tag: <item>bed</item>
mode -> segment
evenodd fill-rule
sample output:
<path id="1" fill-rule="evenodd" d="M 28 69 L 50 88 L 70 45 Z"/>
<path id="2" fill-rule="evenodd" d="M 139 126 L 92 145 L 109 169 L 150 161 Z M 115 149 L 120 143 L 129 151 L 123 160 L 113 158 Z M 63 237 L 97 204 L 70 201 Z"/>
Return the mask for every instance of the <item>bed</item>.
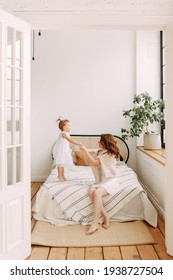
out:
<path id="1" fill-rule="evenodd" d="M 73 150 L 74 166 L 66 167 L 65 171 L 67 179 L 67 182 L 60 182 L 57 177 L 57 170 L 53 162 L 51 173 L 42 185 L 37 193 L 32 207 L 33 215 L 36 220 L 45 221 L 58 226 L 62 226 L 74 224 L 79 224 L 86 225 L 91 223 L 93 216 L 93 206 L 88 195 L 88 189 L 94 182 L 94 178 L 90 166 L 86 166 L 77 148 L 72 146 Z M 152 226 L 157 227 L 157 212 L 149 200 L 145 191 L 139 181 L 136 174 L 127 164 L 129 156 L 129 149 L 126 142 L 122 138 L 115 136 L 119 147 L 121 156 L 117 163 L 117 171 L 118 185 L 116 193 L 113 196 L 109 195 L 103 198 L 104 206 L 109 216 L 111 221 L 123 222 L 137 220 L 144 220 Z M 83 143 L 91 154 L 97 149 L 98 145 L 99 135 L 72 135 L 73 138 Z M 102 223 L 102 216 L 98 222 Z"/>

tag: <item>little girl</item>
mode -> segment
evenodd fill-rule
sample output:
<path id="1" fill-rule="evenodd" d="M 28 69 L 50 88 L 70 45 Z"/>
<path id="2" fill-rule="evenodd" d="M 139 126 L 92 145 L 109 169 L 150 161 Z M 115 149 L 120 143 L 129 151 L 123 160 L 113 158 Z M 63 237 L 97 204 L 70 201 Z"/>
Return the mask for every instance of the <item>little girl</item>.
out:
<path id="1" fill-rule="evenodd" d="M 61 131 L 61 132 L 59 136 L 53 149 L 53 156 L 56 163 L 57 168 L 58 172 L 58 177 L 60 181 L 66 181 L 66 179 L 64 173 L 64 166 L 70 165 L 74 165 L 71 152 L 70 143 L 79 146 L 82 144 L 76 141 L 71 138 L 69 132 L 71 128 L 70 120 L 58 118 L 56 122 L 58 123 L 58 126 Z"/>

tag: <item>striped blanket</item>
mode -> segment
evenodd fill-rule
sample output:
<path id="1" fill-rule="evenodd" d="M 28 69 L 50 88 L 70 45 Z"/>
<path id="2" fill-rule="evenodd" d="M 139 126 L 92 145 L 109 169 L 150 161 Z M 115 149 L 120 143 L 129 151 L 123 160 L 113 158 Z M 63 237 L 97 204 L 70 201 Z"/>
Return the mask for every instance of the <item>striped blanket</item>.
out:
<path id="1" fill-rule="evenodd" d="M 60 207 L 63 213 L 66 217 L 68 221 L 71 221 L 85 225 L 91 223 L 93 216 L 93 206 L 88 195 L 88 190 L 89 186 L 93 185 L 94 181 L 93 174 L 89 166 L 73 166 L 65 169 L 65 173 L 67 180 L 66 182 L 62 182 L 58 181 L 57 176 L 57 170 L 55 167 L 43 185 L 50 191 L 52 199 L 56 201 Z M 132 199 L 141 192 L 145 192 L 144 191 L 137 178 L 136 173 L 125 164 L 117 165 L 117 176 L 119 184 L 114 195 L 109 195 L 103 198 L 104 207 L 108 214 L 110 218 L 114 215 L 124 206 Z M 99 222 L 102 223 L 102 218 L 101 216 Z"/>

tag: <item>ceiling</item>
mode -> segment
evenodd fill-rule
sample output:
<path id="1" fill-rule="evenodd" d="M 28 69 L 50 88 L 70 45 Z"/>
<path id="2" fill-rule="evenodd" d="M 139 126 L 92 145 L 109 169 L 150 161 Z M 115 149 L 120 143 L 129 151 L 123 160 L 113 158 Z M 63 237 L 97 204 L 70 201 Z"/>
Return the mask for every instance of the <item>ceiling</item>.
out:
<path id="1" fill-rule="evenodd" d="M 87 19 L 89 24 L 94 25 L 106 24 L 111 25 L 123 24 L 125 20 L 127 26 L 129 21 L 133 25 L 140 22 L 144 25 L 149 24 L 157 26 L 157 21 L 160 24 L 171 22 L 173 22 L 173 0 L 48 0 L 50 1 L 44 0 L 21 0 L 17 1 L 13 0 L 0 0 L 0 8 L 1 8 L 28 21 L 32 24 L 40 27 L 46 21 L 52 24 L 52 18 L 60 24 L 77 25 L 78 23 L 87 24 Z"/>
<path id="2" fill-rule="evenodd" d="M 12 0 L 0 0 L 0 7 L 5 10 L 11 12 L 44 12 L 76 12 L 80 13 L 85 12 L 102 13 L 106 12 L 120 14 L 131 14 L 162 15 L 173 15 L 173 0 L 154 0 L 156 1 L 148 0 L 47 0 L 49 1 L 43 0 L 36 1 L 34 0 L 22 0 L 18 1 Z"/>

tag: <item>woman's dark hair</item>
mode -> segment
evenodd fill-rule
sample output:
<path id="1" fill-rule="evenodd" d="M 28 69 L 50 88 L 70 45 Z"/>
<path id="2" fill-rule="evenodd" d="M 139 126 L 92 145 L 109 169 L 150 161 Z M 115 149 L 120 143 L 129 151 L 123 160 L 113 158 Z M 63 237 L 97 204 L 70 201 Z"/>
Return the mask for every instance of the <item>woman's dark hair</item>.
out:
<path id="1" fill-rule="evenodd" d="M 114 136 L 111 134 L 101 134 L 100 142 L 103 147 L 107 150 L 109 154 L 114 155 L 115 155 L 115 158 L 119 158 L 120 156 L 120 154 L 119 149 L 117 145 L 117 141 L 116 141 Z"/>

